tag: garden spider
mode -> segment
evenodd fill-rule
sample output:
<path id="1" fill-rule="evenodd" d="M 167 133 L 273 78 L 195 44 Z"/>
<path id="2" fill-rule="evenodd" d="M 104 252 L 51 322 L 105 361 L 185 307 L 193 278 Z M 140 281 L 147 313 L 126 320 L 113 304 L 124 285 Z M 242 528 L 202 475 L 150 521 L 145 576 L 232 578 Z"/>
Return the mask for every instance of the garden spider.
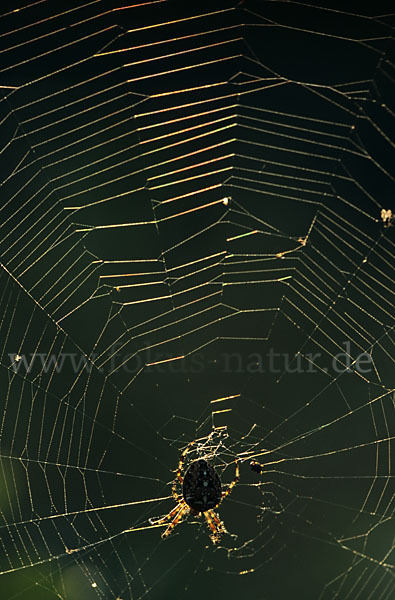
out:
<path id="1" fill-rule="evenodd" d="M 221 481 L 214 468 L 203 459 L 197 459 L 190 464 L 183 478 L 181 474 L 185 457 L 195 441 L 192 441 L 183 452 L 180 458 L 176 475 L 172 488 L 172 492 L 177 504 L 166 516 L 158 519 L 150 519 L 151 523 L 157 525 L 171 521 L 161 537 L 166 538 L 186 514 L 190 513 L 195 516 L 203 514 L 211 531 L 210 538 L 215 545 L 219 542 L 221 533 L 226 533 L 225 526 L 214 511 L 214 510 L 231 491 L 239 479 L 239 466 L 236 458 L 235 478 L 226 490 L 222 491 Z M 176 489 L 177 479 L 182 487 L 182 496 L 178 495 Z"/>

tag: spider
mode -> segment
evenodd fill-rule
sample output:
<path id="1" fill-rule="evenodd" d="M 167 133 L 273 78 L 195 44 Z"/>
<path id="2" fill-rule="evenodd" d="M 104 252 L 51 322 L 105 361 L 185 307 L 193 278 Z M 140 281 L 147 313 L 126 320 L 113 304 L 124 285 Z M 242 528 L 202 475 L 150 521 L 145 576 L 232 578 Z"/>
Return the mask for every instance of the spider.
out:
<path id="1" fill-rule="evenodd" d="M 210 536 L 213 543 L 218 544 L 222 533 L 226 533 L 225 526 L 214 511 L 214 510 L 231 491 L 239 479 L 239 466 L 236 458 L 235 478 L 226 490 L 222 491 L 221 481 L 214 468 L 204 459 L 198 459 L 192 462 L 185 473 L 183 478 L 181 474 L 185 457 L 195 442 L 193 440 L 181 454 L 176 475 L 172 488 L 172 492 L 177 504 L 167 515 L 162 518 L 150 520 L 156 525 L 171 521 L 161 537 L 166 538 L 185 515 L 189 513 L 195 516 L 203 514 L 211 532 Z M 176 492 L 177 479 L 182 486 L 182 497 Z"/>

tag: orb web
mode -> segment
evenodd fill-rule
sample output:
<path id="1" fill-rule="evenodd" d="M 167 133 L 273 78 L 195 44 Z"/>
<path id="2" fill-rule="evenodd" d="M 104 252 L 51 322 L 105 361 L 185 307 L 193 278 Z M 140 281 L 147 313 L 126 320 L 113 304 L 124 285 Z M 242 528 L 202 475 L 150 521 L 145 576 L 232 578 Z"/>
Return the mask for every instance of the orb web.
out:
<path id="1" fill-rule="evenodd" d="M 0 16 L 1 160 L 1 262 L 0 573 L 5 597 L 133 599 L 212 597 L 214 588 L 235 599 L 249 590 L 251 597 L 289 597 L 290 593 L 313 599 L 390 599 L 394 592 L 393 508 L 394 490 L 391 462 L 394 432 L 394 265 L 393 14 L 376 3 L 372 8 L 292 2 L 173 3 L 162 0 L 124 5 L 115 1 L 69 2 L 63 8 L 44 1 L 14 5 Z M 169 512 L 174 504 L 171 489 L 180 455 L 192 440 L 197 440 L 185 463 L 200 457 L 214 465 L 224 485 L 232 481 L 236 456 L 240 464 L 240 480 L 218 510 L 228 532 L 214 548 L 205 521 L 190 515 L 164 540 L 154 518 Z"/>

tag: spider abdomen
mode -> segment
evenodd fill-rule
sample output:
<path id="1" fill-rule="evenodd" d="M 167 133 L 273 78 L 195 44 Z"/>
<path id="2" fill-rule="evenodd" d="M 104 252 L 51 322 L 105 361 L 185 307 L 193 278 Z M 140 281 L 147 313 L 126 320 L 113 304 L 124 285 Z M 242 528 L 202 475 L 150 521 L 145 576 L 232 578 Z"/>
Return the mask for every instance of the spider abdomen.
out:
<path id="1" fill-rule="evenodd" d="M 194 511 L 198 513 L 207 511 L 214 508 L 220 503 L 222 495 L 220 480 L 214 468 L 208 464 L 205 460 L 201 459 L 193 462 L 185 472 L 183 484 L 183 497 L 187 505 Z"/>

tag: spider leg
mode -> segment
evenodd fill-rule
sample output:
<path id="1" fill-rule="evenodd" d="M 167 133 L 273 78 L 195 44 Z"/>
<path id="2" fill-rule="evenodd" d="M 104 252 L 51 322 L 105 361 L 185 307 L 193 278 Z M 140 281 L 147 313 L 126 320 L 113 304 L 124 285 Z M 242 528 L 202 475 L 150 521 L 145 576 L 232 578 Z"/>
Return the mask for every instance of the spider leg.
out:
<path id="1" fill-rule="evenodd" d="M 182 486 L 183 483 L 183 478 L 181 475 L 182 469 L 186 454 L 188 453 L 191 447 L 195 444 L 195 440 L 193 440 L 185 449 L 181 455 L 179 462 L 179 463 L 176 476 Z M 175 487 L 174 485 L 173 488 Z"/>
<path id="2" fill-rule="evenodd" d="M 236 466 L 235 473 L 235 477 L 234 479 L 229 486 L 226 491 L 222 492 L 222 497 L 221 501 L 227 496 L 230 494 L 234 486 L 235 486 L 239 479 L 239 464 L 237 458 L 235 461 Z"/>
<path id="3" fill-rule="evenodd" d="M 161 538 L 166 538 L 170 534 L 173 529 L 179 522 L 184 515 L 185 513 L 189 511 L 189 507 L 185 502 L 181 507 L 173 520 L 162 534 Z"/>
<path id="4" fill-rule="evenodd" d="M 218 533 L 227 533 L 227 531 L 223 523 L 219 518 L 217 514 L 215 513 L 213 509 L 210 509 L 207 511 L 214 522 L 216 526 Z"/>
<path id="5" fill-rule="evenodd" d="M 194 445 L 196 441 L 192 441 L 185 449 L 181 455 L 176 473 L 176 477 L 173 482 L 172 489 L 172 493 L 177 503 L 183 502 L 183 497 L 178 494 L 176 489 L 177 485 L 177 479 L 180 483 L 182 487 L 183 483 L 183 478 L 181 474 L 185 457 L 192 445 Z"/>
<path id="6" fill-rule="evenodd" d="M 180 503 L 184 502 L 183 498 L 177 493 L 176 489 L 177 479 L 173 480 L 172 491 L 173 496 L 177 503 Z"/>
<path id="7" fill-rule="evenodd" d="M 150 519 L 151 523 L 156 525 L 164 523 L 169 520 L 176 516 L 179 511 L 183 506 L 185 504 L 183 500 L 182 500 L 166 515 L 165 516 L 158 519 L 152 518 Z"/>
<path id="8" fill-rule="evenodd" d="M 210 513 L 212 512 L 210 510 L 203 513 L 209 527 L 211 531 L 210 537 L 213 543 L 214 544 L 215 544 L 219 543 L 220 537 L 220 533 L 221 533 L 218 529 L 215 521 L 212 517 Z"/>

